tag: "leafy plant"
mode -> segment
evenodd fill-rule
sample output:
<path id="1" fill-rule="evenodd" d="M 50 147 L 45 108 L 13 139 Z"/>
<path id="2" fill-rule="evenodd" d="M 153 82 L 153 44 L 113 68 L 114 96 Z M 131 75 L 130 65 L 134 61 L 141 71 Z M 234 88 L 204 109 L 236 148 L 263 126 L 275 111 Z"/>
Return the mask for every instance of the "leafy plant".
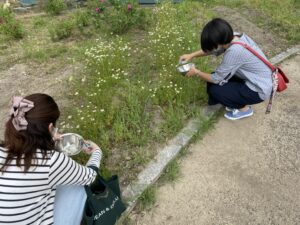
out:
<path id="1" fill-rule="evenodd" d="M 22 25 L 15 19 L 13 14 L 12 13 L 9 9 L 4 9 L 0 7 L 0 33 L 1 33 L 9 37 L 16 38 L 14 39 L 19 39 L 23 38 L 24 34 L 24 31 Z"/>
<path id="2" fill-rule="evenodd" d="M 46 12 L 51 15 L 58 15 L 66 8 L 66 4 L 65 4 L 64 0 L 46 0 L 44 9 L 45 9 Z"/>
<path id="3" fill-rule="evenodd" d="M 53 41 L 56 41 L 64 39 L 70 37 L 72 33 L 74 26 L 74 22 L 71 20 L 63 20 L 65 21 L 60 21 L 52 25 L 49 29 L 50 36 Z"/>
<path id="4" fill-rule="evenodd" d="M 178 160 L 173 160 L 166 168 L 164 171 L 164 172 L 160 178 L 160 181 L 165 182 L 173 182 L 179 178 L 180 174 L 180 167 L 178 162 L 176 161 Z"/>
<path id="5" fill-rule="evenodd" d="M 93 12 L 96 27 L 102 27 L 104 22 L 110 33 L 117 34 L 123 34 L 129 31 L 129 29 L 135 26 L 141 29 L 145 30 L 149 23 L 149 17 L 145 9 L 138 7 L 137 3 L 132 1 L 128 1 L 112 0 L 108 2 L 105 0 L 101 0 L 95 4 L 94 0 L 89 7 Z M 113 7 L 108 7 L 110 5 Z"/>
<path id="6" fill-rule="evenodd" d="M 152 187 L 147 188 L 141 195 L 139 198 L 139 202 L 138 207 L 140 210 L 144 210 L 148 209 L 155 204 L 156 200 L 156 186 L 152 186 Z"/>
<path id="7" fill-rule="evenodd" d="M 109 16 L 106 17 L 106 21 L 110 24 L 110 31 L 115 34 L 122 34 L 129 30 L 130 26 L 131 27 L 133 22 L 131 17 L 126 14 L 123 10 L 119 10 L 115 8 L 111 11 Z"/>
<path id="8" fill-rule="evenodd" d="M 87 27 L 90 23 L 90 14 L 89 16 L 88 12 L 84 11 L 76 11 L 74 14 L 74 21 L 76 26 L 81 30 L 85 27 Z"/>
<path id="9" fill-rule="evenodd" d="M 39 28 L 45 26 L 47 23 L 46 19 L 42 17 L 34 17 L 33 20 L 33 24 L 34 28 Z"/>

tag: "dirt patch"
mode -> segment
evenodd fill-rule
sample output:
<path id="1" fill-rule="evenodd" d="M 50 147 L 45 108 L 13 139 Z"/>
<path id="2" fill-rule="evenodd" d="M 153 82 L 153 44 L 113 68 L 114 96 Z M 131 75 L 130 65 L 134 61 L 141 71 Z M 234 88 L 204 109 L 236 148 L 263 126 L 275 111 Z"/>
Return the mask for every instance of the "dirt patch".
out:
<path id="1" fill-rule="evenodd" d="M 218 6 L 213 9 L 217 17 L 220 17 L 228 21 L 232 26 L 234 31 L 238 32 L 245 33 L 251 37 L 262 49 L 267 56 L 271 57 L 285 50 L 288 46 L 288 42 L 274 34 L 269 30 L 264 30 L 260 28 L 254 23 L 253 19 L 258 12 L 244 8 L 242 11 L 242 14 L 232 9 L 222 6 Z M 248 15 L 247 17 L 244 15 Z"/>
<path id="2" fill-rule="evenodd" d="M 69 104 L 64 96 L 68 89 L 68 82 L 65 81 L 71 76 L 77 74 L 82 67 L 79 65 L 70 65 L 64 68 L 60 69 L 51 72 L 51 68 L 56 65 L 54 61 L 53 64 L 42 65 L 32 64 L 28 65 L 24 64 L 17 64 L 6 70 L 0 72 L 0 89 L 1 93 L 0 98 L 0 119 L 1 123 L 0 132 L 0 136 L 3 137 L 3 130 L 5 122 L 7 118 L 8 107 L 10 100 L 13 95 L 20 95 L 24 96 L 33 93 L 45 93 L 50 95 L 54 97 L 54 98 L 60 106 L 64 107 Z"/>

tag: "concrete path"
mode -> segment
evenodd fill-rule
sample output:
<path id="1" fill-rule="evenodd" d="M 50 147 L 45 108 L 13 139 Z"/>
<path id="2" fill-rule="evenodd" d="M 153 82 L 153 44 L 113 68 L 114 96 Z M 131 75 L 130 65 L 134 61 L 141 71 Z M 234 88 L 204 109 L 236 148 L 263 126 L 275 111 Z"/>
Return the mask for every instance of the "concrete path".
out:
<path id="1" fill-rule="evenodd" d="M 181 160 L 181 177 L 174 184 L 170 183 L 159 188 L 157 192 L 157 202 L 153 209 L 144 213 L 130 215 L 135 224 L 144 225 L 222 225 L 264 224 L 293 225 L 300 224 L 300 94 L 300 54 L 280 65 L 292 81 L 287 91 L 278 95 L 272 113 L 268 115 L 264 114 L 265 104 L 254 106 L 255 113 L 253 117 L 238 121 L 229 121 L 224 118 L 220 119 L 214 130 L 208 133 L 203 140 L 196 143 L 190 147 L 189 154 Z"/>

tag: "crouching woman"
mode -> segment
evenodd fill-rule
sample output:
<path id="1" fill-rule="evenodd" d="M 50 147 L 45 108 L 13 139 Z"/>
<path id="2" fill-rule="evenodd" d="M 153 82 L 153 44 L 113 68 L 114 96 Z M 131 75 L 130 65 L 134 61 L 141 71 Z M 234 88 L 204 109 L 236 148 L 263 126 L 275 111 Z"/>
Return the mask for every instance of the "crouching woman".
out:
<path id="1" fill-rule="evenodd" d="M 207 85 L 207 90 L 209 97 L 209 104 L 211 105 L 219 103 L 225 106 L 227 111 L 225 115 L 226 119 L 235 120 L 252 116 L 253 112 L 251 105 L 259 103 L 270 98 L 273 86 L 272 79 L 272 71 L 267 65 L 251 52 L 239 44 L 235 44 L 235 42 L 240 42 L 249 46 L 257 52 L 261 56 L 266 59 L 266 57 L 262 51 L 252 39 L 245 34 L 234 33 L 232 28 L 228 22 L 217 17 L 206 24 L 201 34 L 201 50 L 181 56 L 181 60 L 189 61 L 195 57 L 201 57 L 211 55 L 219 55 L 223 54 L 223 58 L 221 63 L 213 73 L 209 73 L 201 71 L 193 67 L 187 74 L 188 77 L 197 76 L 208 82 Z"/>
<path id="2" fill-rule="evenodd" d="M 10 111 L 10 118 L 6 124 L 4 141 L 3 145 L 0 149 L 0 224 L 7 224 L 22 225 L 26 224 L 43 225 L 51 224 L 60 225 L 79 225 L 82 217 L 86 196 L 84 189 L 84 185 L 89 185 L 96 179 L 96 172 L 87 166 L 94 166 L 99 168 L 102 153 L 99 147 L 95 144 L 91 142 L 91 147 L 83 150 L 91 155 L 89 160 L 86 166 L 80 165 L 63 153 L 54 149 L 55 143 L 52 135 L 57 121 L 60 114 L 58 107 L 53 98 L 45 94 L 33 94 L 24 98 L 20 97 L 14 97 Z"/>

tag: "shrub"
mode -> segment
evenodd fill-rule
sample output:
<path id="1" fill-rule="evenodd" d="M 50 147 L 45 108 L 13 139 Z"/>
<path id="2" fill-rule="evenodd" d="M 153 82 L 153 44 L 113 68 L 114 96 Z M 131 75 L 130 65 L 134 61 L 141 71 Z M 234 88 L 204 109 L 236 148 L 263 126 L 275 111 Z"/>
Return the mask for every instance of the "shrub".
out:
<path id="1" fill-rule="evenodd" d="M 56 41 L 70 37 L 72 33 L 74 26 L 74 25 L 73 21 L 67 20 L 63 21 L 59 21 L 59 22 L 52 25 L 49 29 L 50 36 L 53 41 Z"/>
<path id="2" fill-rule="evenodd" d="M 24 32 L 23 28 L 20 23 L 16 20 L 10 10 L 6 9 L 0 8 L 0 33 L 16 39 L 20 39 L 23 38 L 24 34 Z"/>
<path id="3" fill-rule="evenodd" d="M 76 11 L 74 15 L 74 21 L 77 27 L 81 30 L 85 27 L 89 25 L 90 21 L 90 18 L 88 12 L 84 11 Z"/>
<path id="4" fill-rule="evenodd" d="M 106 21 L 110 24 L 110 31 L 115 34 L 121 34 L 126 33 L 131 26 L 132 24 L 131 18 L 122 11 L 120 10 L 113 9 L 110 13 L 110 15 L 106 17 Z"/>
<path id="5" fill-rule="evenodd" d="M 53 15 L 58 15 L 66 8 L 66 4 L 65 4 L 64 0 L 47 0 L 45 3 L 45 10 L 48 14 Z"/>
<path id="6" fill-rule="evenodd" d="M 149 25 L 149 18 L 146 13 L 145 9 L 139 8 L 137 4 L 133 3 L 126 3 L 126 4 L 115 7 L 114 8 L 109 15 L 105 17 L 107 23 L 110 24 L 111 32 L 115 34 L 119 34 L 126 33 L 130 28 L 134 27 L 138 27 L 144 29 L 146 29 L 147 25 Z"/>
<path id="7" fill-rule="evenodd" d="M 136 17 L 137 18 L 136 23 L 138 28 L 143 30 L 147 30 L 147 29 L 150 25 L 151 20 L 151 16 L 150 16 L 149 12 L 144 9 L 142 10 L 138 10 Z"/>
<path id="8" fill-rule="evenodd" d="M 95 18 L 94 24 L 98 27 L 103 27 L 103 21 L 109 30 L 112 34 L 121 34 L 126 33 L 129 29 L 133 27 L 137 27 L 141 29 L 145 29 L 149 24 L 150 19 L 148 14 L 146 13 L 146 9 L 139 8 L 136 2 L 125 1 L 115 0 L 110 0 L 111 7 L 107 7 L 109 3 L 105 0 L 101 0 L 95 3 L 93 0 L 89 5 L 89 8 L 93 10 L 94 20 Z"/>

